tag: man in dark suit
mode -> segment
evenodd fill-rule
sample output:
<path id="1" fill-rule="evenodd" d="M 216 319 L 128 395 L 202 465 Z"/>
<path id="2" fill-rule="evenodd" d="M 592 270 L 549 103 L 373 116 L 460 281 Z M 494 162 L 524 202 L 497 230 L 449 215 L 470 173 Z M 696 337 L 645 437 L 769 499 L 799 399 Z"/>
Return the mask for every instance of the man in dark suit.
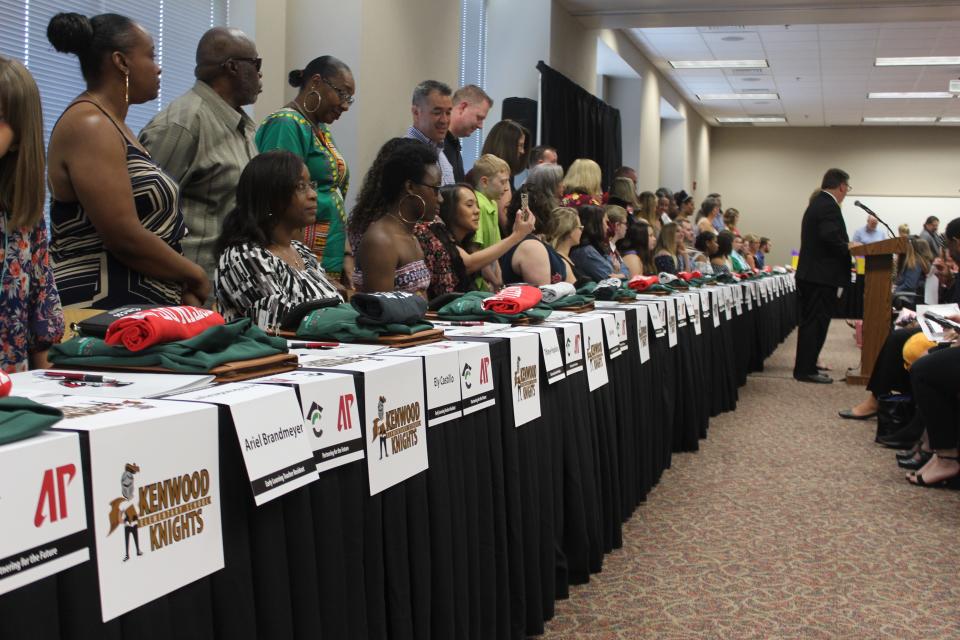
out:
<path id="1" fill-rule="evenodd" d="M 803 216 L 801 231 L 801 247 L 796 277 L 799 296 L 800 313 L 797 348 L 793 375 L 796 380 L 817 383 L 832 383 L 833 379 L 817 371 L 817 360 L 825 340 L 838 298 L 838 292 L 850 278 L 850 244 L 840 206 L 850 189 L 849 174 L 839 169 L 830 169 L 824 174 L 820 192 L 812 198 Z"/>

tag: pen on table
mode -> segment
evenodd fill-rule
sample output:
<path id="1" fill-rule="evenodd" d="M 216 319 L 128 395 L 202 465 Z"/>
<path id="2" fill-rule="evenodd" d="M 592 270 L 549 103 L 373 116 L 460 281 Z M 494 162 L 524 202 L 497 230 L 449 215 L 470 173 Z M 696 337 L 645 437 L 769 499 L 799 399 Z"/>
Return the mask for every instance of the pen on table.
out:
<path id="1" fill-rule="evenodd" d="M 119 382 L 115 379 L 106 378 L 102 375 L 70 372 L 44 371 L 44 377 L 76 381 L 100 383 L 108 383 Z"/>
<path id="2" fill-rule="evenodd" d="M 289 349 L 326 349 L 339 347 L 341 343 L 335 342 L 293 342 L 289 344 Z"/>
<path id="3" fill-rule="evenodd" d="M 467 327 L 472 326 L 483 326 L 485 322 L 481 321 L 448 321 L 449 326 L 463 326 Z"/>

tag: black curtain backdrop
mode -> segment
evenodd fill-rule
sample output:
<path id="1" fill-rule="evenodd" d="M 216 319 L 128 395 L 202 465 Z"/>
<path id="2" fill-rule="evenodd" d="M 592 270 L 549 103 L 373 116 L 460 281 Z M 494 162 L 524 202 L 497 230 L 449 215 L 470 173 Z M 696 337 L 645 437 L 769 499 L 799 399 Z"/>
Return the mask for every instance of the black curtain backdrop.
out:
<path id="1" fill-rule="evenodd" d="M 610 106 L 581 87 L 562 74 L 540 61 L 537 66 L 541 76 L 541 143 L 557 148 L 560 162 L 565 169 L 577 158 L 589 158 L 597 161 L 602 170 L 604 186 L 608 186 L 616 169 L 622 164 L 621 120 L 619 110 Z"/>

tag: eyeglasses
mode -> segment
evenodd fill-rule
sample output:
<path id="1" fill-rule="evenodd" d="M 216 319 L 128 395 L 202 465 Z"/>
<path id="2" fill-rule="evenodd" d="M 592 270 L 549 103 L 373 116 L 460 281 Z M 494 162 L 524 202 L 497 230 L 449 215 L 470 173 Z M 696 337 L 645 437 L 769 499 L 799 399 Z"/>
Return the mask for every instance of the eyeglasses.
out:
<path id="1" fill-rule="evenodd" d="M 415 182 L 415 184 L 433 189 L 437 195 L 439 195 L 442 185 L 433 185 L 419 182 Z"/>
<path id="2" fill-rule="evenodd" d="M 296 187 L 296 191 L 300 193 L 305 193 L 309 191 L 316 191 L 318 185 L 317 181 L 303 182 L 302 181 L 297 183 Z"/>
<path id="3" fill-rule="evenodd" d="M 344 103 L 351 106 L 355 101 L 355 97 L 349 94 L 344 90 L 336 86 L 326 78 L 321 78 L 323 82 L 335 92 L 341 103 Z"/>
<path id="4" fill-rule="evenodd" d="M 261 70 L 262 64 L 262 58 L 238 57 L 231 57 L 224 61 L 223 65 L 230 61 L 243 62 L 248 62 L 252 64 L 258 72 Z"/>

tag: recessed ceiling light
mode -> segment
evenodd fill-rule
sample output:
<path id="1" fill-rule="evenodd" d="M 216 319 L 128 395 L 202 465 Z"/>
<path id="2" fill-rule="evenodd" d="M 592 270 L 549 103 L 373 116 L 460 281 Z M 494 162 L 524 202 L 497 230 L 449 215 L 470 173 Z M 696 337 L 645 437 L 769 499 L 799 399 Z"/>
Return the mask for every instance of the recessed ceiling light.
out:
<path id="1" fill-rule="evenodd" d="M 947 116 L 945 117 L 941 117 L 939 121 L 942 123 L 960 123 L 960 116 Z"/>
<path id="2" fill-rule="evenodd" d="M 727 93 L 705 94 L 697 94 L 698 99 L 702 101 L 715 100 L 778 100 L 780 96 L 776 93 L 764 93 L 756 92 L 754 93 Z"/>
<path id="3" fill-rule="evenodd" d="M 756 77 L 745 77 L 741 79 L 744 82 L 760 82 L 762 78 Z"/>
<path id="4" fill-rule="evenodd" d="M 743 41 L 745 37 L 737 36 L 727 36 L 720 39 L 723 41 L 730 42 L 734 42 Z"/>
<path id="5" fill-rule="evenodd" d="M 960 56 L 923 56 L 919 57 L 878 57 L 875 62 L 875 66 L 912 66 L 935 65 L 960 65 Z"/>
<path id="6" fill-rule="evenodd" d="M 934 123 L 937 121 L 937 117 L 931 116 L 887 116 L 883 117 L 863 117 L 863 123 Z"/>
<path id="7" fill-rule="evenodd" d="M 714 69 L 737 68 L 768 68 L 767 60 L 763 59 L 761 60 L 674 60 L 669 61 L 670 65 L 676 69 Z"/>
<path id="8" fill-rule="evenodd" d="M 784 117 L 776 116 L 747 116 L 743 117 L 717 117 L 716 120 L 720 123 L 785 123 L 786 119 Z"/>
<path id="9" fill-rule="evenodd" d="M 929 99 L 952 98 L 956 95 L 949 92 L 872 92 L 867 95 L 868 99 Z"/>

